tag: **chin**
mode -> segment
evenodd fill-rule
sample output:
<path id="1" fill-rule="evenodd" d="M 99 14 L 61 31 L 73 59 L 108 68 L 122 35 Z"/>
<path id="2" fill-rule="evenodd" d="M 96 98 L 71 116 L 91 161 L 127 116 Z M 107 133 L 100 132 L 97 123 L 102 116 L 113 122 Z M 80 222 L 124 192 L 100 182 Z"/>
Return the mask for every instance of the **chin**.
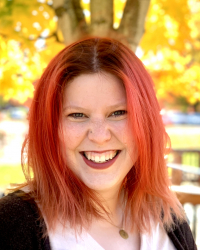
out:
<path id="1" fill-rule="evenodd" d="M 122 181 L 113 180 L 113 178 L 110 180 L 104 180 L 107 178 L 104 178 L 97 180 L 97 178 L 93 179 L 92 177 L 91 179 L 87 179 L 87 180 L 82 179 L 82 180 L 87 187 L 98 192 L 108 191 L 112 191 L 115 190 L 115 191 L 120 188 Z"/>

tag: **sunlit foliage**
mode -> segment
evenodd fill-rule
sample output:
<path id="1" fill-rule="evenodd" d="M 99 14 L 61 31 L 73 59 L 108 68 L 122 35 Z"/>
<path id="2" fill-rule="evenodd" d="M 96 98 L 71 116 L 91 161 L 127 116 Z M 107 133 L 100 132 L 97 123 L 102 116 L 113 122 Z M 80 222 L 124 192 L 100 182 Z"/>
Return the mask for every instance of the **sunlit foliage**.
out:
<path id="1" fill-rule="evenodd" d="M 200 101 L 200 0 L 151 0 L 150 8 L 146 20 L 146 30 L 137 53 L 147 67 L 154 79 L 158 98 L 162 100 L 168 100 L 172 102 L 179 96 L 185 98 L 189 103 L 194 104 Z M 61 32 L 57 30 L 57 18 L 52 7 L 52 0 L 0 0 L 0 95 L 7 99 L 14 98 L 21 102 L 32 96 L 33 90 L 33 84 L 39 77 L 49 61 L 57 52 L 64 48 Z M 119 26 L 126 0 L 114 0 L 114 13 L 113 27 L 116 28 Z M 82 0 L 81 2 L 87 22 L 90 22 L 90 0 Z"/>
<path id="2" fill-rule="evenodd" d="M 182 0 L 181 2 L 178 0 L 169 1 L 161 0 L 152 0 L 146 22 L 146 32 L 144 35 L 140 45 L 144 53 L 141 58 L 150 71 L 154 79 L 157 91 L 158 98 L 164 100 L 173 101 L 180 96 L 186 99 L 190 104 L 194 104 L 200 101 L 200 21 L 200 0 Z"/>
<path id="3" fill-rule="evenodd" d="M 51 6 L 51 2 L 47 1 L 11 0 L 1 0 L 0 5 L 0 86 L 0 95 L 3 95 L 6 100 L 13 98 L 22 103 L 29 97 L 32 97 L 33 93 L 33 83 L 39 78 L 50 59 L 65 46 L 61 43 L 57 42 L 57 38 L 54 34 L 57 26 L 57 18 Z"/>

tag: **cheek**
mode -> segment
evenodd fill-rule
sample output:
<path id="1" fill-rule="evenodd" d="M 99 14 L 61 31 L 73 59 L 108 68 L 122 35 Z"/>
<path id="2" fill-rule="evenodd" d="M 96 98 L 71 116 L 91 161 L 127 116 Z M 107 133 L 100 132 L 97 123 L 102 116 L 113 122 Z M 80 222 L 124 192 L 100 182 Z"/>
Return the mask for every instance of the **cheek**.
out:
<path id="1" fill-rule="evenodd" d="M 61 140 L 62 140 L 67 150 L 68 149 L 75 149 L 81 142 L 87 134 L 87 131 L 85 127 L 80 124 L 72 123 L 67 123 L 63 122 L 62 125 L 62 136 Z"/>
<path id="2" fill-rule="evenodd" d="M 127 124 L 128 123 L 123 124 L 123 122 L 121 125 L 117 127 L 118 131 L 117 133 L 120 137 L 119 139 L 123 144 L 127 150 L 128 153 L 132 161 L 135 162 L 137 160 L 138 156 L 138 151 L 134 136 L 133 131 Z"/>
<path id="3" fill-rule="evenodd" d="M 83 134 L 84 134 L 83 127 L 81 129 L 81 126 L 77 126 L 73 124 L 63 122 L 61 125 L 59 135 L 61 144 L 62 152 L 63 157 L 65 162 L 70 169 L 77 174 L 76 172 L 77 150 L 82 141 L 84 137 Z"/>
<path id="4" fill-rule="evenodd" d="M 129 135 L 131 135 L 131 131 L 128 126 L 126 120 L 122 120 L 115 124 L 113 124 L 112 128 L 114 132 L 114 133 L 118 138 L 119 141 L 125 145 L 127 145 L 127 147 L 131 145 L 132 140 L 130 139 L 133 137 Z"/>

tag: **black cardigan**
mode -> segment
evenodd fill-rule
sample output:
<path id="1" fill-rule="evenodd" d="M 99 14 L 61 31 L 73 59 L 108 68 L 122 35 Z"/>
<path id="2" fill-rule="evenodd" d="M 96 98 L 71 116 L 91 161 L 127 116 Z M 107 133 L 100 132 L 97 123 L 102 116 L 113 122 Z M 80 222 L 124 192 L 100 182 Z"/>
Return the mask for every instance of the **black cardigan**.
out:
<path id="1" fill-rule="evenodd" d="M 40 214 L 37 206 L 33 199 L 30 199 L 23 195 L 25 193 L 18 191 L 0 199 L 0 250 L 51 250 L 49 239 L 48 237 L 44 238 L 42 236 L 43 230 L 47 229 L 44 221 L 39 220 Z M 177 250 L 196 250 L 197 248 L 195 243 L 190 229 L 186 221 L 180 225 L 174 217 L 174 219 L 176 226 L 172 232 L 168 232 L 169 237 L 173 243 Z"/>

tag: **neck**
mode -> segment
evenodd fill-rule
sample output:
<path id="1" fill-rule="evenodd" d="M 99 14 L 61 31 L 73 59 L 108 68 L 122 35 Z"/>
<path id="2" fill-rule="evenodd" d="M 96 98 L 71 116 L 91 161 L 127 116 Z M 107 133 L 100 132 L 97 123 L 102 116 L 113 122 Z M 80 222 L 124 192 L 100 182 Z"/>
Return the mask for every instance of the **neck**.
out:
<path id="1" fill-rule="evenodd" d="M 123 197 L 123 193 L 122 191 L 119 195 L 119 188 L 115 188 L 115 189 L 107 191 L 106 190 L 99 192 L 98 193 L 101 200 L 102 204 L 106 210 L 109 214 L 109 218 L 105 213 L 105 219 L 107 220 L 111 219 L 113 221 L 118 221 L 120 218 L 120 222 L 122 217 L 123 203 L 122 205 Z"/>
<path id="2" fill-rule="evenodd" d="M 114 192 L 104 192 L 98 192 L 99 195 L 102 202 L 102 204 L 106 210 L 107 210 L 108 214 L 105 213 L 103 214 L 104 218 L 99 220 L 94 219 L 91 226 L 90 231 L 94 230 L 95 231 L 98 227 L 98 230 L 106 230 L 116 232 L 118 232 L 120 236 L 124 239 L 126 239 L 129 237 L 126 226 L 124 222 L 124 205 L 123 200 L 124 194 L 123 190 L 119 196 L 118 192 L 119 194 L 119 189 L 117 190 L 112 191 Z"/>

